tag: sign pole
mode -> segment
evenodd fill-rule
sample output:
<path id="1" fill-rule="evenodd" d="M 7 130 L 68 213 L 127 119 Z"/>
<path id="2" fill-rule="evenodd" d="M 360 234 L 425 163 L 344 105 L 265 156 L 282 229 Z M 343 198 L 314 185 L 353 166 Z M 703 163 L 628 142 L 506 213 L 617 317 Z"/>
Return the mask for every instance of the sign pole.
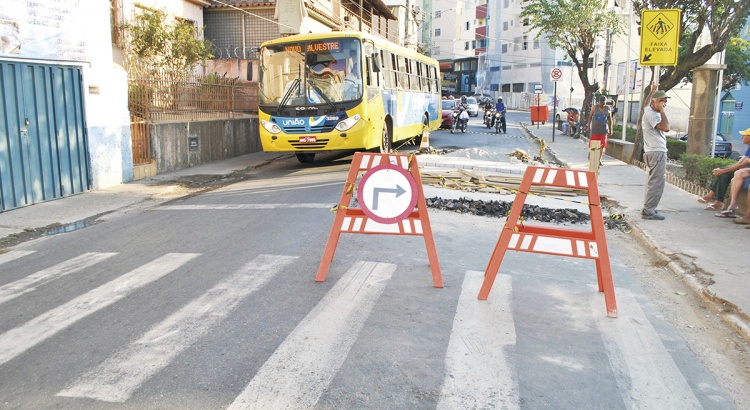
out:
<path id="1" fill-rule="evenodd" d="M 541 95 L 537 94 L 537 121 L 538 119 L 537 125 L 538 130 L 540 127 L 541 118 L 540 117 L 540 96 Z"/>
<path id="2" fill-rule="evenodd" d="M 555 142 L 555 134 L 556 126 L 555 122 L 556 116 L 556 108 L 558 103 L 557 100 L 557 83 L 555 80 L 554 85 L 553 108 L 553 124 L 552 122 L 553 129 L 552 138 L 552 142 Z"/>

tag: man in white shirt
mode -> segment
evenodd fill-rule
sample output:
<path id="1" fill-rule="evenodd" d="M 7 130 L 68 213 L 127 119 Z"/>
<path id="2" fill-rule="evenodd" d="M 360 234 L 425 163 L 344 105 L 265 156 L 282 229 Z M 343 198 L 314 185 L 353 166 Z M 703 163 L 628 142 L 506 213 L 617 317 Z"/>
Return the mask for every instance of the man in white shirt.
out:
<path id="1" fill-rule="evenodd" d="M 658 84 L 652 83 L 652 91 L 647 100 L 648 104 L 644 111 L 642 122 L 644 149 L 643 159 L 648 168 L 648 174 L 646 194 L 642 212 L 642 218 L 652 220 L 663 220 L 666 218 L 656 210 L 664 190 L 666 175 L 667 145 L 665 133 L 669 131 L 669 122 L 664 111 L 668 98 L 665 91 L 657 90 Z"/>

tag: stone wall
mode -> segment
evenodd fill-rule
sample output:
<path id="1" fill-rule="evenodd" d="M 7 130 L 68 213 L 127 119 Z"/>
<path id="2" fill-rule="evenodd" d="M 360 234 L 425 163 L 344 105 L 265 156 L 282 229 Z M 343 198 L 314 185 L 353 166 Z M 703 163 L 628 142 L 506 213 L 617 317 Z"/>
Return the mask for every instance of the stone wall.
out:
<path id="1" fill-rule="evenodd" d="M 149 125 L 149 136 L 151 147 L 152 157 L 155 161 L 159 173 L 170 172 L 210 162 L 240 156 L 262 150 L 259 138 L 258 119 L 257 115 L 235 119 L 209 120 L 182 122 L 174 122 L 153 124 Z"/>

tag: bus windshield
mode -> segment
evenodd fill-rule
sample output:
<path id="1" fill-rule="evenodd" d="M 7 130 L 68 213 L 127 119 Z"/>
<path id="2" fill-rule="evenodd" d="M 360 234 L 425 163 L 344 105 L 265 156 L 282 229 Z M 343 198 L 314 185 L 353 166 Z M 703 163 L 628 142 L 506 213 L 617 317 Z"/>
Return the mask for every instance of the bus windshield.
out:
<path id="1" fill-rule="evenodd" d="M 261 52 L 261 59 L 259 104 L 271 106 L 296 106 L 320 104 L 332 104 L 360 99 L 363 93 L 363 85 L 361 63 L 361 43 L 356 39 L 340 38 L 289 44 L 276 44 L 265 47 Z"/>

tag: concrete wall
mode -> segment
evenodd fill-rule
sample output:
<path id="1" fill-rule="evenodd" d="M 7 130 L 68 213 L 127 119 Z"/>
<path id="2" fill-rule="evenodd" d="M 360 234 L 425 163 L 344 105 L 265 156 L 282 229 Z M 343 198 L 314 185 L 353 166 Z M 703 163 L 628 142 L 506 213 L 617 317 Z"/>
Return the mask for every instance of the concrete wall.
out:
<path id="1" fill-rule="evenodd" d="M 152 155 L 156 162 L 159 173 L 170 172 L 214 161 L 257 152 L 262 150 L 259 138 L 258 120 L 257 116 L 253 116 L 239 119 L 165 123 L 149 125 L 149 130 Z"/>

